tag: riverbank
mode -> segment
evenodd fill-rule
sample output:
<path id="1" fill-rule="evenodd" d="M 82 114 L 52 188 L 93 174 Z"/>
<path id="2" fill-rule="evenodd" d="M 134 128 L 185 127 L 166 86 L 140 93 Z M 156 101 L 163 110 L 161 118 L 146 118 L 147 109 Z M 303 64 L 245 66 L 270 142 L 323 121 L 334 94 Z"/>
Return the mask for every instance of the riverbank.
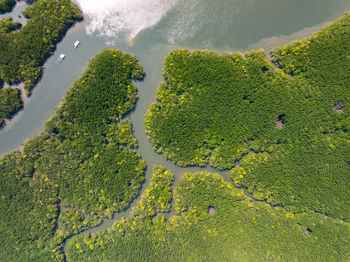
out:
<path id="1" fill-rule="evenodd" d="M 271 49 L 277 46 L 312 34 L 319 29 L 318 24 L 322 25 L 327 21 L 333 20 L 343 14 L 345 10 L 349 8 L 350 4 L 346 1 L 339 0 L 339 4 L 334 2 L 330 5 L 319 3 L 302 7 L 306 14 L 310 8 L 319 12 L 312 12 L 313 16 L 298 13 L 299 23 L 287 23 L 285 17 L 289 14 L 293 20 L 296 16 L 294 10 L 284 13 L 288 6 L 291 1 L 286 1 L 281 7 L 283 11 L 273 18 L 278 22 L 264 29 L 259 27 L 259 33 L 251 29 L 249 34 L 240 30 L 245 26 L 240 16 L 248 18 L 255 14 L 255 7 L 245 7 L 242 13 L 234 13 L 237 21 L 233 22 L 231 18 L 227 16 L 227 20 L 233 23 L 223 29 L 226 33 L 224 38 L 219 32 L 212 34 L 208 39 L 220 39 L 220 45 L 213 45 L 206 41 L 192 39 L 190 43 L 184 42 L 170 45 L 160 37 L 172 19 L 172 12 L 153 28 L 144 30 L 139 34 L 133 46 L 129 47 L 129 40 L 119 40 L 114 43 L 115 47 L 124 51 L 136 54 L 144 65 L 148 75 L 144 83 L 138 85 L 140 89 L 140 98 L 136 111 L 141 112 L 134 120 L 140 123 L 141 130 L 138 138 L 147 139 L 143 134 L 144 128 L 143 119 L 149 105 L 154 102 L 156 90 L 162 79 L 161 74 L 163 59 L 172 49 L 178 48 L 203 49 L 207 48 L 221 52 L 230 51 L 236 51 L 245 52 L 252 49 L 261 48 Z M 43 78 L 33 92 L 30 100 L 24 110 L 20 111 L 8 124 L 8 126 L 0 130 L 0 155 L 21 147 L 22 142 L 34 136 L 42 131 L 44 123 L 54 112 L 54 108 L 58 105 L 66 90 L 79 76 L 83 71 L 90 57 L 102 50 L 106 45 L 106 40 L 95 35 L 87 35 L 85 29 L 90 19 L 86 18 L 84 22 L 78 23 L 69 30 L 62 41 L 58 43 L 57 48 L 52 57 L 44 64 L 45 70 Z M 62 53 L 67 54 L 67 59 L 61 66 L 57 66 L 54 62 L 57 56 Z M 263 20 L 268 19 L 269 13 L 263 8 L 259 8 L 258 18 Z M 78 38 L 82 44 L 78 50 L 72 50 L 72 45 Z M 16 7 L 13 12 L 5 14 L 10 16 L 17 17 L 19 12 Z M 260 39 L 270 39 L 266 45 L 264 40 L 255 44 Z M 267 8 L 271 3 L 267 0 L 266 4 Z M 251 39 L 250 35 L 256 35 L 256 38 Z M 235 39 L 241 39 L 238 43 Z M 234 33 L 230 32 L 230 28 Z"/>
<path id="2" fill-rule="evenodd" d="M 43 65 L 47 59 L 53 52 L 58 42 L 62 40 L 68 29 L 76 22 L 82 20 L 82 15 L 79 10 L 74 4 L 67 0 L 61 0 L 55 3 L 45 0 L 40 0 L 25 8 L 23 15 L 28 21 L 23 25 L 11 19 L 5 18 L 0 21 L 0 34 L 1 38 L 0 47 L 2 51 L 0 55 L 0 69 L 2 80 L 10 85 L 23 83 L 25 93 L 28 97 L 41 78 L 44 70 Z M 20 109 L 9 112 L 5 115 L 8 120 Z M 0 101 L 0 107 L 6 107 L 2 104 L 5 99 Z M 17 8 L 14 14 L 19 10 Z M 48 16 L 51 19 L 47 20 Z"/>

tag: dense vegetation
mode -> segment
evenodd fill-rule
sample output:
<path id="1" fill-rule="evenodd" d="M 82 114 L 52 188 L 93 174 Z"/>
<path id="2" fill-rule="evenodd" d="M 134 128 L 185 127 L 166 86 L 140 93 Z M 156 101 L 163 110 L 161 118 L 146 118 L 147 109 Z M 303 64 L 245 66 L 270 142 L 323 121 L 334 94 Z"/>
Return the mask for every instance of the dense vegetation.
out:
<path id="1" fill-rule="evenodd" d="M 179 165 L 211 165 L 220 169 L 230 169 L 236 185 L 248 187 L 257 199 L 266 199 L 270 203 L 282 205 L 297 212 L 312 210 L 343 219 L 349 220 L 350 208 L 346 203 L 350 203 L 349 189 L 350 157 L 349 136 L 350 122 L 349 114 L 350 90 L 350 16 L 349 14 L 311 38 L 273 51 L 273 59 L 284 71 L 276 70 L 267 60 L 263 51 L 254 51 L 246 53 L 244 58 L 241 54 L 218 54 L 208 51 L 196 51 L 192 53 L 186 50 L 176 50 L 171 52 L 165 60 L 163 75 L 166 82 L 160 85 L 157 96 L 158 102 L 152 105 L 147 115 L 146 122 L 147 131 L 154 148 Z"/>
<path id="2" fill-rule="evenodd" d="M 0 14 L 4 14 L 4 13 L 12 11 L 12 10 L 16 4 L 16 0 L 0 0 Z M 37 0 L 23 0 L 26 2 L 29 4 L 31 4 Z M 22 1 L 22 0 L 17 0 L 17 2 Z"/>
<path id="3" fill-rule="evenodd" d="M 275 208 L 261 202 L 256 202 L 245 196 L 242 190 L 234 189 L 231 184 L 224 182 L 220 175 L 204 172 L 193 175 L 185 174 L 184 178 L 175 189 L 175 214 L 171 214 L 167 220 L 162 213 L 168 209 L 162 209 L 161 205 L 165 206 L 169 203 L 170 185 L 172 178 L 172 173 L 156 165 L 150 186 L 131 215 L 115 223 L 111 228 L 100 233 L 73 238 L 69 243 L 67 257 L 72 261 L 280 261 L 325 261 L 346 261 L 349 257 L 347 242 L 347 237 L 344 232 L 350 230 L 347 223 L 312 212 L 296 214 L 291 213 L 281 208 Z M 150 205 L 154 211 L 149 213 Z"/>
<path id="4" fill-rule="evenodd" d="M 146 119 L 147 132 L 155 149 L 180 165 L 211 165 L 219 169 L 229 169 L 233 184 L 224 181 L 220 175 L 204 172 L 193 174 L 187 172 L 172 193 L 173 174 L 161 166 L 155 166 L 149 186 L 130 215 L 116 222 L 112 227 L 97 234 L 90 234 L 74 237 L 68 243 L 67 257 L 72 261 L 349 261 L 349 207 L 350 139 L 349 134 L 350 64 L 350 15 L 348 15 L 313 37 L 272 51 L 272 60 L 283 70 L 276 70 L 268 61 L 263 51 L 253 51 L 246 54 L 222 54 L 206 51 L 175 50 L 165 59 L 164 78 L 157 95 L 158 102 L 152 105 Z M 137 91 L 131 81 L 144 79 L 143 69 L 135 57 L 119 51 L 107 49 L 91 60 L 85 73 L 73 85 L 54 114 L 45 125 L 45 132 L 25 143 L 22 150 L 5 155 L 0 160 L 0 261 L 64 261 L 63 246 L 65 239 L 101 222 L 105 218 L 127 207 L 137 193 L 144 178 L 145 163 L 136 152 L 137 142 L 132 133 L 132 123 L 124 117 L 135 105 Z M 18 26 L 10 20 L 4 22 L 3 31 L 12 34 Z M 232 185 L 246 187 L 253 196 L 247 196 L 242 189 L 237 189 Z"/>
<path id="5" fill-rule="evenodd" d="M 23 107 L 23 103 L 21 97 L 21 92 L 19 89 L 15 88 L 3 88 L 5 89 L 0 89 L 0 127 L 3 125 L 6 118 L 10 118 L 19 110 Z"/>
<path id="6" fill-rule="evenodd" d="M 0 14 L 3 14 L 12 10 L 16 3 L 16 0 L 0 0 Z"/>
<path id="7" fill-rule="evenodd" d="M 70 26 L 76 21 L 83 18 L 77 6 L 68 0 L 38 0 L 24 11 L 23 15 L 30 20 L 26 24 L 20 31 L 2 32 L 0 36 L 0 75 L 3 80 L 10 84 L 23 82 L 29 95 L 32 89 L 40 78 L 43 70 L 42 66 L 46 59 L 53 51 L 58 41 L 60 41 Z"/>
<path id="8" fill-rule="evenodd" d="M 21 24 L 17 22 L 13 22 L 11 18 L 5 18 L 0 21 L 0 80 L 0 84 L 4 81 L 9 84 L 17 84 L 23 82 L 27 95 L 30 95 L 32 90 L 40 79 L 43 72 L 43 65 L 46 60 L 53 52 L 57 44 L 75 21 L 82 19 L 80 11 L 75 4 L 68 0 L 38 0 L 26 9 L 22 14 L 29 20 L 21 29 Z M 0 107 L 4 101 L 0 100 Z M 1 1 L 0 3 L 0 13 L 1 11 Z M 30 3 L 33 1 L 26 1 Z"/>
<path id="9" fill-rule="evenodd" d="M 1 20 L 0 21 L 0 33 L 4 34 L 9 33 L 13 31 L 17 30 L 21 28 L 21 23 L 17 22 L 14 22 L 12 18 L 10 17 L 8 18 L 4 18 Z"/>
<path id="10" fill-rule="evenodd" d="M 134 107 L 137 96 L 137 90 L 130 79 L 141 80 L 145 73 L 135 57 L 112 49 L 106 49 L 90 61 L 85 73 L 73 85 L 68 91 L 63 101 L 54 114 L 46 124 L 44 133 L 25 143 L 22 152 L 16 152 L 3 156 L 0 161 L 0 235 L 0 261 L 47 261 L 53 258 L 60 260 L 64 259 L 62 252 L 62 243 L 66 237 L 92 226 L 100 223 L 102 218 L 111 217 L 113 213 L 126 208 L 137 193 L 144 179 L 145 163 L 136 152 L 137 142 L 132 132 L 131 121 L 122 118 Z"/>
<path id="11" fill-rule="evenodd" d="M 349 221 L 350 217 L 349 205 L 350 201 L 348 192 L 350 183 L 350 111 L 349 107 L 350 103 L 350 13 L 335 23 L 312 37 L 302 41 L 298 41 L 276 49 L 272 51 L 273 61 L 286 73 L 290 74 L 296 79 L 301 79 L 318 92 L 315 96 L 315 108 L 313 112 L 314 118 L 311 114 L 304 120 L 310 122 L 311 128 L 305 124 L 303 136 L 299 136 L 297 140 L 292 144 L 284 155 L 289 154 L 283 160 L 277 157 L 273 157 L 268 161 L 242 179 L 242 183 L 252 189 L 261 185 L 267 187 L 265 198 L 270 198 L 272 202 L 296 206 L 300 210 L 310 208 Z"/>

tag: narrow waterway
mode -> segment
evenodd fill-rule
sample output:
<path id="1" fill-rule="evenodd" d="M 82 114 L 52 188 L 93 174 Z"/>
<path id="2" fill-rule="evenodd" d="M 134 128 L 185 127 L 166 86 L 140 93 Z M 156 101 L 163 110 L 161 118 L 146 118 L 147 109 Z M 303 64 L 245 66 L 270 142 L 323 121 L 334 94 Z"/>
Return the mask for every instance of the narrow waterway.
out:
<path id="1" fill-rule="evenodd" d="M 11 12 L 10 13 L 0 14 L 0 20 L 4 19 L 2 18 L 10 17 L 15 21 L 20 22 L 22 25 L 23 26 L 25 25 L 27 20 L 22 14 L 22 13 L 25 9 L 25 8 L 29 6 L 26 2 L 22 1 L 18 2 L 17 2 L 15 6 Z"/>
<path id="2" fill-rule="evenodd" d="M 94 56 L 107 46 L 119 49 L 126 52 L 133 53 L 138 57 L 147 74 L 144 81 L 135 83 L 139 89 L 138 93 L 139 97 L 135 109 L 129 116 L 132 121 L 135 135 L 139 144 L 138 152 L 147 163 L 146 179 L 138 198 L 133 201 L 128 209 L 114 215 L 113 219 L 105 219 L 101 225 L 82 232 L 81 234 L 96 233 L 111 226 L 115 221 L 129 214 L 150 182 L 153 165 L 162 165 L 173 172 L 175 176 L 175 185 L 179 182 L 181 175 L 185 172 L 196 172 L 202 170 L 218 172 L 211 168 L 180 168 L 153 151 L 145 132 L 144 117 L 150 104 L 155 101 L 156 90 L 162 80 L 162 67 L 164 58 L 173 48 L 206 49 L 211 49 L 219 51 L 242 51 L 260 48 L 268 49 L 298 39 L 308 36 L 317 31 L 327 23 L 343 15 L 350 7 L 350 1 L 346 0 L 224 0 L 178 0 L 152 27 L 145 23 L 144 27 L 135 28 L 132 22 L 124 24 L 133 30 L 129 35 L 139 34 L 131 41 L 119 37 L 118 33 L 125 33 L 128 29 L 122 30 L 117 26 L 113 28 L 113 12 L 107 17 L 99 17 L 104 14 L 97 14 L 90 20 L 87 16 L 84 22 L 75 25 L 58 45 L 54 54 L 45 64 L 45 71 L 43 77 L 30 98 L 25 101 L 24 110 L 20 111 L 0 132 L 0 155 L 20 148 L 24 141 L 33 137 L 43 130 L 44 123 L 54 111 L 69 87 L 83 72 L 90 58 Z M 10 14 L 1 15 L 0 19 L 6 16 L 13 16 L 15 20 L 21 19 L 18 16 L 25 6 L 22 1 Z M 98 23 L 100 18 L 104 22 L 91 34 L 86 34 L 86 27 L 91 28 L 93 22 Z M 139 11 L 131 14 L 137 23 L 143 24 L 141 20 L 150 15 L 139 15 Z M 59 66 L 54 62 L 59 54 L 65 54 L 66 58 Z M 74 49 L 73 43 L 78 39 L 81 43 L 80 48 Z M 230 181 L 229 176 L 224 172 L 220 172 L 224 179 Z M 85 0 L 76 0 L 83 5 Z M 120 9 L 116 14 L 123 14 Z M 147 8 L 148 13 L 153 9 Z M 148 2 L 141 0 L 137 2 Z"/>

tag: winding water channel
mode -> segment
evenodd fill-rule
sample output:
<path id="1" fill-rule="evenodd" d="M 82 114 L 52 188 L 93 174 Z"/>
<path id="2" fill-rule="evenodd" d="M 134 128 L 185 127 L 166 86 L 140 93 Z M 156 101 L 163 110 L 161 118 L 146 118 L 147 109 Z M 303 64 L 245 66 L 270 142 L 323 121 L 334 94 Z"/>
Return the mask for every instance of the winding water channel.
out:
<path id="1" fill-rule="evenodd" d="M 116 38 L 110 46 L 126 52 L 133 53 L 138 57 L 147 75 L 144 81 L 135 83 L 139 89 L 139 97 L 135 110 L 131 112 L 129 116 L 133 124 L 134 132 L 139 144 L 138 152 L 147 163 L 146 179 L 138 198 L 133 201 L 128 209 L 114 215 L 113 219 L 105 219 L 101 225 L 85 231 L 79 234 L 96 233 L 111 226 L 115 221 L 129 214 L 150 182 L 153 165 L 161 165 L 175 173 L 175 186 L 184 172 L 196 172 L 205 169 L 196 167 L 180 168 L 153 151 L 150 143 L 145 133 L 144 116 L 150 104 L 154 101 L 157 88 L 162 79 L 162 61 L 171 49 L 185 47 L 191 49 L 206 48 L 220 51 L 241 51 L 259 48 L 268 49 L 309 35 L 317 31 L 328 22 L 332 21 L 350 9 L 350 0 L 312 0 L 308 1 L 300 0 L 221 0 L 214 1 L 206 0 L 181 0 L 154 27 L 142 30 L 131 43 L 127 40 L 120 40 Z M 75 25 L 58 45 L 54 54 L 46 63 L 43 77 L 30 98 L 25 100 L 24 109 L 15 116 L 0 133 L 0 155 L 19 148 L 22 142 L 34 136 L 42 131 L 44 123 L 54 111 L 69 87 L 83 72 L 90 58 L 106 47 L 106 38 L 87 34 L 85 29 L 89 21 L 87 17 L 84 22 Z M 25 5 L 19 5 L 9 14 L 0 16 L 14 16 L 15 21 Z M 66 58 L 59 66 L 54 62 L 60 53 L 66 54 Z M 72 47 L 75 40 L 79 40 L 82 44 L 77 50 Z M 224 172 L 219 172 L 226 181 L 230 181 L 229 176 Z M 208 166 L 205 170 L 218 172 Z"/>

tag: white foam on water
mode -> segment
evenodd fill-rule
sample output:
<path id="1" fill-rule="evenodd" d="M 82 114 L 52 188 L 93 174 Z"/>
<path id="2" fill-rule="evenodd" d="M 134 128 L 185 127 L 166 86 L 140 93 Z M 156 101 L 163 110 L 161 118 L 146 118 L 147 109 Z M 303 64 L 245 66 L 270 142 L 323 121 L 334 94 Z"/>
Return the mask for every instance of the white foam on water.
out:
<path id="1" fill-rule="evenodd" d="M 140 32 L 145 29 L 156 25 L 167 12 L 175 5 L 178 0 L 74 0 L 74 2 L 78 4 L 84 15 L 88 17 L 89 21 L 86 29 L 88 34 L 96 33 L 100 36 L 103 36 L 112 39 L 132 39 Z"/>

